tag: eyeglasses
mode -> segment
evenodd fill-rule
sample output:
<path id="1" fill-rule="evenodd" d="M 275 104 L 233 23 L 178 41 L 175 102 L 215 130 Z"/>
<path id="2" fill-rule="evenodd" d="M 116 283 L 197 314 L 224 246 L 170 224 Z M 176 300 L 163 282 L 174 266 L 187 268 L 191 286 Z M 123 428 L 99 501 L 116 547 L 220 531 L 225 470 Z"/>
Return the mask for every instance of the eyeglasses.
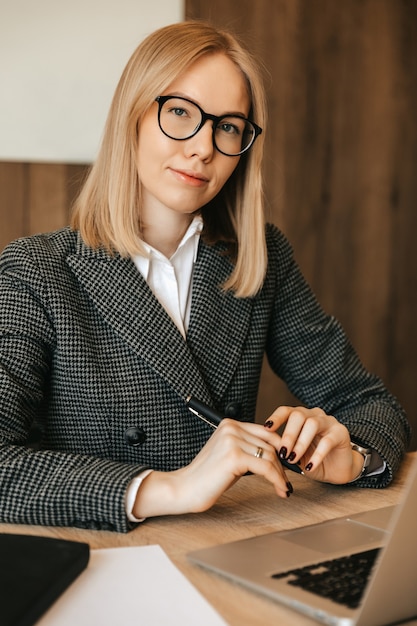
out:
<path id="1" fill-rule="evenodd" d="M 207 113 L 197 104 L 183 97 L 167 95 L 155 98 L 159 105 L 158 114 L 158 121 L 161 131 L 168 137 L 172 139 L 182 141 L 190 138 L 197 134 L 207 120 L 211 120 L 213 124 L 213 144 L 218 151 L 227 156 L 239 156 L 251 148 L 257 136 L 262 133 L 262 129 L 253 122 L 239 115 L 227 115 L 217 116 Z"/>

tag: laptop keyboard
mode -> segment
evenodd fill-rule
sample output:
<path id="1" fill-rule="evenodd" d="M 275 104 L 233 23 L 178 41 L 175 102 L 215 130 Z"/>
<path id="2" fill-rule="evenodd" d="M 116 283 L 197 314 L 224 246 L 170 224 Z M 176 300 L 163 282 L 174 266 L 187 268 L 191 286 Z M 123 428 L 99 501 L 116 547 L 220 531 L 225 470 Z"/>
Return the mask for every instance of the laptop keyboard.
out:
<path id="1" fill-rule="evenodd" d="M 288 578 L 287 583 L 326 598 L 353 609 L 358 607 L 380 548 L 367 551 L 323 562 L 282 573 L 272 575 L 272 578 L 279 579 Z"/>

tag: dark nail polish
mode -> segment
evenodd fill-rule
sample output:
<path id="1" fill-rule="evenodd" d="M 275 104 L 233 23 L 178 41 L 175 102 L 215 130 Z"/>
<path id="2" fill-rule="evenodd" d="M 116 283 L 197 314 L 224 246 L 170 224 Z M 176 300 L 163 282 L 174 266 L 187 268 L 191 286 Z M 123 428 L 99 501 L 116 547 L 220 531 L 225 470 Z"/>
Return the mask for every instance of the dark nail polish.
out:
<path id="1" fill-rule="evenodd" d="M 293 450 L 288 457 L 288 459 L 287 459 L 290 463 L 293 462 L 296 456 L 296 454 Z"/>
<path id="2" fill-rule="evenodd" d="M 274 424 L 272 420 L 268 420 L 264 423 L 264 427 L 267 428 L 272 428 L 273 424 Z"/>
<path id="3" fill-rule="evenodd" d="M 314 465 L 310 462 L 306 465 L 305 470 L 307 471 L 311 471 L 311 470 L 313 466 Z"/>
<path id="4" fill-rule="evenodd" d="M 289 498 L 291 494 L 291 492 L 289 491 L 286 492 L 286 497 Z"/>
<path id="5" fill-rule="evenodd" d="M 291 495 L 294 491 L 292 484 L 289 482 L 286 483 L 288 490 L 288 491 Z"/>
<path id="6" fill-rule="evenodd" d="M 285 460 L 287 455 L 287 448 L 285 447 L 281 447 L 281 449 L 279 451 L 279 458 L 283 460 Z"/>

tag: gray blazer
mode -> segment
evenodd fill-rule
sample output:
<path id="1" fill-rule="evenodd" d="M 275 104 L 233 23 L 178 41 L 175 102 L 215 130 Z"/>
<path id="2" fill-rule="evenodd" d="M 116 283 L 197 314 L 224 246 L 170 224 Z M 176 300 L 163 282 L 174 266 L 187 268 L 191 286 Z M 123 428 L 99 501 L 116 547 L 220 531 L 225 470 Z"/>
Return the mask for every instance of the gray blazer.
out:
<path id="1" fill-rule="evenodd" d="M 232 271 L 222 243 L 210 247 L 201 242 L 193 276 L 191 316 L 186 342 L 130 260 L 87 248 L 78 234 L 69 229 L 19 240 L 7 246 L 0 259 L 0 522 L 74 526 L 125 531 L 132 527 L 125 515 L 125 491 L 130 479 L 145 467 L 169 471 L 189 463 L 211 435 L 212 429 L 189 413 L 184 402 L 190 393 L 227 415 L 253 421 L 262 360 L 265 352 L 274 371 L 287 382 L 290 389 L 306 406 L 320 406 L 346 425 L 354 439 L 373 446 L 388 463 L 383 475 L 360 480 L 358 485 L 383 486 L 389 483 L 409 443 L 409 427 L 403 411 L 378 378 L 365 371 L 337 321 L 323 312 L 299 271 L 287 240 L 273 225 L 267 228 L 269 265 L 264 287 L 255 298 L 238 299 L 218 288 Z M 41 425 L 43 435 L 39 449 L 27 445 L 29 430 L 35 421 Z"/>

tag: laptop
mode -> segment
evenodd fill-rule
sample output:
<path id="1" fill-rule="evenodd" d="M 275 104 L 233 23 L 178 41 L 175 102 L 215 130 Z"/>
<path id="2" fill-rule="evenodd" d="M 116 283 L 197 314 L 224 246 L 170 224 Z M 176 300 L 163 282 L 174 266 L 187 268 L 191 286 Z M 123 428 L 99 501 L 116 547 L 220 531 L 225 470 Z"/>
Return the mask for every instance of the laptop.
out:
<path id="1" fill-rule="evenodd" d="M 89 561 L 89 545 L 85 543 L 39 536 L 0 533 L 0 626 L 32 626 L 86 567 Z"/>
<path id="2" fill-rule="evenodd" d="M 325 624 L 349 626 L 380 626 L 396 623 L 417 616 L 417 458 L 411 466 L 400 504 L 394 506 L 365 512 L 287 531 L 280 531 L 195 551 L 187 555 L 192 562 L 209 569 Z"/>

